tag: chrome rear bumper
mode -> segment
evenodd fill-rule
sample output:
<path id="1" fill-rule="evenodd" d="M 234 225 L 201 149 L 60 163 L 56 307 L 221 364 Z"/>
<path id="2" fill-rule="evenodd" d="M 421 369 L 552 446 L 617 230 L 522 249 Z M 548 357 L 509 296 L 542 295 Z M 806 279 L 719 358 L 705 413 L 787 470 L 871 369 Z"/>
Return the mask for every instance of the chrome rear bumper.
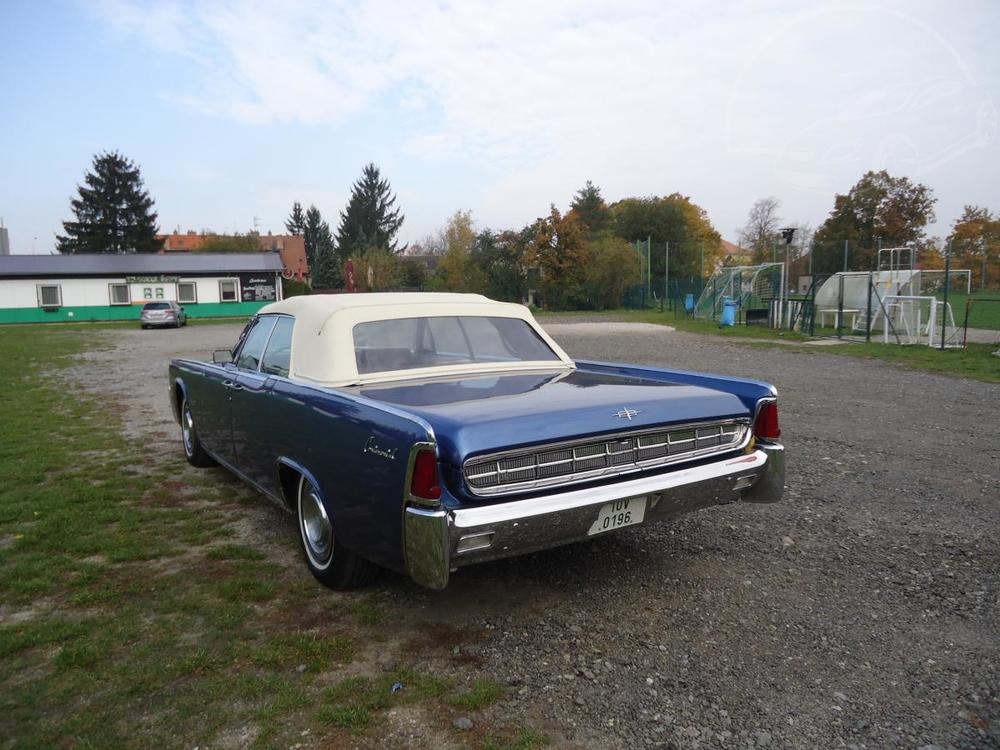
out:
<path id="1" fill-rule="evenodd" d="M 439 590 L 447 585 L 450 572 L 460 566 L 533 552 L 585 539 L 602 506 L 614 500 L 643 497 L 648 498 L 644 523 L 659 520 L 704 507 L 737 501 L 768 503 L 780 500 L 784 484 L 784 450 L 781 444 L 759 442 L 752 452 L 697 466 L 586 489 L 568 491 L 533 498 L 450 511 L 412 506 L 406 507 L 404 517 L 405 551 L 407 570 L 416 583 Z"/>

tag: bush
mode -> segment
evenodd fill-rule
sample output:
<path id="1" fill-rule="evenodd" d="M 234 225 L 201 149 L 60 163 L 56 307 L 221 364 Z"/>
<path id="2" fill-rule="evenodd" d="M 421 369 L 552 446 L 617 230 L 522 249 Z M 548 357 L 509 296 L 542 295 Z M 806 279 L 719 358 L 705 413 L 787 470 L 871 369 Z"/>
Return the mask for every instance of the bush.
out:
<path id="1" fill-rule="evenodd" d="M 311 289 L 308 283 L 304 281 L 300 281 L 293 279 L 286 279 L 282 278 L 282 293 L 284 298 L 309 294 Z"/>

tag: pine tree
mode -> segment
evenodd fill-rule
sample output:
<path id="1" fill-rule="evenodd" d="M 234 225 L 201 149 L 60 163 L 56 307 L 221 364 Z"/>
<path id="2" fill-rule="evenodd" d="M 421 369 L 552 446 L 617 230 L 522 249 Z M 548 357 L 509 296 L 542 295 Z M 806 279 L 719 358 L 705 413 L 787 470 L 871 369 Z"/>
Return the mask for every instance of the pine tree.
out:
<path id="1" fill-rule="evenodd" d="M 335 248 L 331 231 L 328 223 L 322 220 L 316 233 L 315 255 L 316 259 L 315 264 L 312 268 L 312 283 L 315 288 L 338 288 L 344 285 L 343 274 Z"/>
<path id="2" fill-rule="evenodd" d="M 398 208 L 394 208 L 396 198 L 387 179 L 381 179 L 379 170 L 372 162 L 364 168 L 361 178 L 352 186 L 352 194 L 346 209 L 342 212 L 337 237 L 337 245 L 341 258 L 360 255 L 370 248 L 385 249 L 392 253 L 401 252 L 404 248 L 397 250 L 396 235 L 405 218 Z"/>
<path id="3" fill-rule="evenodd" d="M 157 214 L 153 209 L 154 203 L 145 189 L 138 166 L 117 152 L 106 152 L 94 156 L 91 170 L 84 177 L 84 185 L 78 185 L 79 197 L 70 201 L 76 220 L 63 222 L 65 235 L 57 236 L 59 253 L 129 253 L 158 251 L 162 243 L 155 239 L 158 229 L 156 224 Z"/>
<path id="4" fill-rule="evenodd" d="M 611 211 L 605 203 L 598 188 L 589 179 L 583 188 L 576 192 L 570 207 L 580 220 L 587 228 L 592 236 L 598 234 L 610 226 L 612 219 Z"/>
<path id="5" fill-rule="evenodd" d="M 291 235 L 296 236 L 303 235 L 305 228 L 305 216 L 300 202 L 295 201 L 288 218 L 285 222 L 286 229 Z"/>
<path id="6" fill-rule="evenodd" d="M 302 232 L 304 239 L 304 244 L 308 265 L 312 268 L 316 262 L 317 256 L 317 243 L 320 231 L 322 227 L 325 223 L 322 218 L 320 211 L 313 205 L 310 206 L 305 213 Z"/>

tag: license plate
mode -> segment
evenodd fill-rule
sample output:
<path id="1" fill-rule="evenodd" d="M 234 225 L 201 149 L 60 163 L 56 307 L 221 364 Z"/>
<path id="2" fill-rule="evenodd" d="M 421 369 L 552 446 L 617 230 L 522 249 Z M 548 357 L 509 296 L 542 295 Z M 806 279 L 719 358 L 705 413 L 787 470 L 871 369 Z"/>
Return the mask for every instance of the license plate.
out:
<path id="1" fill-rule="evenodd" d="M 628 526 L 642 523 L 647 503 L 647 497 L 643 496 L 613 501 L 605 504 L 601 507 L 596 520 L 588 531 L 588 535 L 593 535 Z"/>

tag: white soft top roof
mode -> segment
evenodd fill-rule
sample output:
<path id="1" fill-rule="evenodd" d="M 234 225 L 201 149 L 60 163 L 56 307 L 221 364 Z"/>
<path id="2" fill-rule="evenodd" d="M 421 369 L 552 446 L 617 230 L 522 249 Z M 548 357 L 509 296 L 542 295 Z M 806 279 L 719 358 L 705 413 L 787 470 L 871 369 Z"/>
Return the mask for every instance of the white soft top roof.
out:
<path id="1" fill-rule="evenodd" d="M 290 378 L 331 386 L 341 386 L 440 376 L 547 369 L 572 369 L 575 364 L 540 326 L 526 307 L 518 304 L 498 302 L 477 294 L 431 293 L 355 293 L 295 296 L 263 307 L 258 314 L 285 314 L 295 317 L 289 374 Z M 559 361 L 481 363 L 441 366 L 387 372 L 358 374 L 352 329 L 360 322 L 440 316 L 468 316 L 514 318 L 526 321 L 558 357 Z"/>

